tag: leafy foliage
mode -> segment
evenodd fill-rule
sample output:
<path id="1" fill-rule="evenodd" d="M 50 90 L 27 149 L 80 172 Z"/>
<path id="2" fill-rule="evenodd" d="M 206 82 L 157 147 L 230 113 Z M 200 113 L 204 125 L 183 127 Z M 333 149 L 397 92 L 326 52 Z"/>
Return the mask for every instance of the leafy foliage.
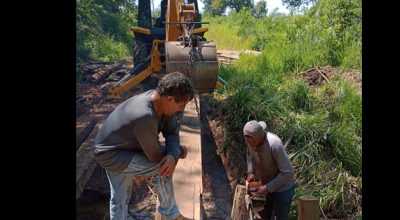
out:
<path id="1" fill-rule="evenodd" d="M 252 9 L 254 6 L 254 1 L 252 0 L 226 0 L 227 2 L 227 6 L 233 9 L 237 12 L 238 12 L 244 7 L 249 8 L 247 9 Z"/>
<path id="2" fill-rule="evenodd" d="M 234 12 L 238 12 L 244 7 L 251 9 L 254 7 L 254 0 L 200 0 L 203 2 L 204 6 L 204 11 L 205 15 L 208 14 L 215 16 L 216 15 L 222 15 L 225 11 L 227 7 L 231 8 L 231 9 L 236 11 Z M 260 12 L 260 8 L 259 10 L 258 8 L 257 13 Z"/>
<path id="3" fill-rule="evenodd" d="M 257 3 L 252 10 L 252 13 L 255 18 L 261 18 L 266 16 L 268 12 L 267 6 L 267 2 L 265 0 L 261 0 L 257 2 Z"/>
<path id="4" fill-rule="evenodd" d="M 314 4 L 318 3 L 318 0 L 282 0 L 282 5 L 285 6 L 286 4 L 286 8 L 289 9 L 299 8 L 302 5 L 306 5 L 308 6 L 310 4 L 316 5 Z"/>
<path id="5" fill-rule="evenodd" d="M 225 11 L 227 7 L 227 3 L 226 0 L 198 0 L 200 1 L 204 4 L 203 11 L 203 16 L 209 14 L 213 16 L 217 16 L 222 15 Z"/>
<path id="6" fill-rule="evenodd" d="M 112 60 L 114 61 L 131 55 L 131 42 L 133 38 L 133 34 L 129 30 L 137 14 L 137 8 L 134 0 L 117 0 L 113 1 L 103 0 L 76 0 L 76 62 L 84 62 L 89 60 L 87 59 L 97 59 L 102 57 L 106 60 Z M 104 42 L 108 43 L 103 47 Z M 109 50 L 104 51 L 105 47 Z M 108 57 L 104 55 L 108 53 Z M 100 52 L 101 49 L 105 52 Z"/>

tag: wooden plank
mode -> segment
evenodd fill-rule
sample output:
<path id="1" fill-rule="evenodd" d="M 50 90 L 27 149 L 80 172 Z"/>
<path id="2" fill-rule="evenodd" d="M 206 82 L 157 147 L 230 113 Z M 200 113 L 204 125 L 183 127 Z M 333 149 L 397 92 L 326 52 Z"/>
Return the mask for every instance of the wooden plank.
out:
<path id="1" fill-rule="evenodd" d="M 318 220 L 319 218 L 319 201 L 318 199 L 311 195 L 303 195 L 298 198 L 298 220 Z"/>
<path id="2" fill-rule="evenodd" d="M 196 106 L 193 98 L 185 107 L 183 114 L 182 120 L 182 124 L 186 124 L 184 123 L 191 124 L 199 124 L 200 122 L 199 117 L 198 119 L 198 114 L 196 110 Z M 200 100 L 198 95 L 196 93 L 197 105 L 200 113 Z M 182 146 L 182 141 L 181 144 Z M 185 145 L 184 143 L 183 145 Z"/>
<path id="3" fill-rule="evenodd" d="M 86 140 L 84 141 L 79 149 L 76 154 L 76 199 L 78 199 L 81 194 L 83 190 L 85 185 L 90 178 L 93 172 L 97 165 L 96 160 L 95 162 L 92 150 L 92 143 L 94 139 L 101 127 L 104 121 L 100 121 L 102 122 L 97 123 L 95 127 L 90 134 Z"/>
<path id="4" fill-rule="evenodd" d="M 236 187 L 233 204 L 231 214 L 231 219 L 234 220 L 245 220 L 249 218 L 249 211 L 246 207 L 245 196 L 247 193 L 246 187 L 247 186 L 238 184 Z"/>
<path id="5" fill-rule="evenodd" d="M 196 107 L 193 99 L 187 104 L 183 113 L 182 123 L 180 129 L 179 136 L 180 134 L 180 144 L 186 146 L 188 150 L 187 158 L 179 160 L 173 175 L 173 182 L 175 198 L 180 211 L 183 216 L 190 219 L 200 220 L 200 195 L 202 192 L 202 175 L 201 152 L 201 127 L 193 124 L 198 124 L 199 120 L 197 117 Z M 160 133 L 160 140 L 161 144 L 165 144 L 165 140 Z M 156 209 L 156 220 L 161 219 L 161 216 Z M 158 208 L 157 204 L 156 208 Z"/>
<path id="6" fill-rule="evenodd" d="M 88 136 L 93 129 L 98 120 L 95 119 L 93 119 L 89 121 L 77 121 L 76 124 L 76 152 L 83 142 Z"/>

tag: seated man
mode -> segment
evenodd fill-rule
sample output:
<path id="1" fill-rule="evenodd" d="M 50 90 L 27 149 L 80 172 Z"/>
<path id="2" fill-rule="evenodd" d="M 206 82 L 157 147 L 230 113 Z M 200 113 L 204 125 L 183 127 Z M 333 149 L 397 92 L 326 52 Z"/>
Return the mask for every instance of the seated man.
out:
<path id="1" fill-rule="evenodd" d="M 180 213 L 174 197 L 174 192 L 172 182 L 172 175 L 179 158 L 186 158 L 187 147 L 179 145 L 178 129 L 174 112 L 180 111 L 194 97 L 194 89 L 188 78 L 181 73 L 174 72 L 164 76 L 158 83 L 156 90 L 150 90 L 130 98 L 117 107 L 108 117 L 97 134 L 92 145 L 94 156 L 98 164 L 106 170 L 111 189 L 110 208 L 110 220 L 126 220 L 128 213 L 128 204 L 132 191 L 132 175 L 145 175 L 154 177 L 153 184 L 159 199 L 160 205 L 157 210 L 163 215 L 163 219 L 185 219 Z M 165 139 L 166 146 L 161 146 L 158 135 L 161 131 Z"/>
<path id="2" fill-rule="evenodd" d="M 243 130 L 245 138 L 245 142 L 247 147 L 247 158 L 248 170 L 247 181 L 251 182 L 255 181 L 255 177 L 253 173 L 253 166 L 260 181 L 260 186 L 257 194 L 264 195 L 269 195 L 271 200 L 266 202 L 263 210 L 258 213 L 262 219 L 269 220 L 271 219 L 272 210 L 273 210 L 278 220 L 286 220 L 287 213 L 289 212 L 292 199 L 294 192 L 294 170 L 285 150 L 282 142 L 278 136 L 270 132 L 264 131 L 266 127 L 265 122 L 250 121 L 246 123 Z"/>

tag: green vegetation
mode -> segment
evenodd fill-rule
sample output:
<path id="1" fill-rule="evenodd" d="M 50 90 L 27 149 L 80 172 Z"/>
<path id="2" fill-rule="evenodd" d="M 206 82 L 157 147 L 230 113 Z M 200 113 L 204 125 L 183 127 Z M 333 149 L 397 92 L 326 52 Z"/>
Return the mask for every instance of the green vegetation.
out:
<path id="1" fill-rule="evenodd" d="M 263 51 L 268 54 L 273 53 L 271 63 L 279 62 L 276 65 L 282 68 L 275 71 L 292 72 L 296 71 L 296 63 L 300 64 L 300 70 L 306 70 L 314 67 L 317 65 L 323 66 L 328 65 L 336 67 L 362 69 L 362 25 L 361 0 L 344 1 L 322 0 L 319 4 L 306 11 L 304 15 L 300 15 L 293 12 L 287 16 L 283 16 L 274 10 L 266 18 L 255 18 L 250 11 L 244 8 L 238 13 L 232 12 L 225 16 L 203 16 L 203 21 L 210 21 L 209 32 L 205 32 L 205 37 L 209 40 L 214 40 L 218 48 L 230 50 L 249 49 Z"/>
<path id="2" fill-rule="evenodd" d="M 76 62 L 86 62 L 95 59 L 103 58 L 104 61 L 117 61 L 121 59 L 127 59 L 132 56 L 132 41 L 134 37 L 133 33 L 128 29 L 132 26 L 137 26 L 136 16 L 137 14 L 137 7 L 135 4 L 135 0 L 121 0 L 117 1 L 99 0 L 76 0 Z"/>
<path id="3" fill-rule="evenodd" d="M 321 200 L 320 204 L 325 214 L 343 214 L 349 212 L 357 212 L 362 205 L 362 102 L 361 89 L 337 75 L 318 88 L 312 88 L 302 79 L 296 79 L 298 63 L 300 72 L 319 66 L 332 66 L 342 70 L 357 69 L 362 70 L 362 43 L 361 0 L 346 1 L 342 0 L 320 0 L 318 4 L 301 14 L 292 12 L 288 15 L 278 15 L 275 10 L 265 18 L 257 19 L 244 7 L 239 13 L 232 12 L 225 16 L 204 17 L 203 21 L 210 21 L 209 31 L 204 36 L 209 40 L 213 40 L 219 49 L 251 49 L 263 52 L 260 56 L 241 54 L 240 59 L 230 66 L 220 66 L 219 75 L 236 89 L 231 91 L 224 88 L 215 91 L 214 96 L 218 103 L 218 108 L 224 112 L 225 118 L 223 122 L 225 137 L 229 137 L 229 133 L 241 131 L 246 122 L 253 119 L 266 121 L 267 130 L 278 135 L 284 141 L 288 140 L 292 132 L 297 131 L 287 150 L 298 179 L 289 219 L 297 219 L 297 197 L 307 194 L 311 194 Z M 300 148 L 311 144 L 303 150 L 295 154 Z M 232 141 L 226 139 L 224 146 Z M 325 141 L 324 136 L 329 131 Z"/>

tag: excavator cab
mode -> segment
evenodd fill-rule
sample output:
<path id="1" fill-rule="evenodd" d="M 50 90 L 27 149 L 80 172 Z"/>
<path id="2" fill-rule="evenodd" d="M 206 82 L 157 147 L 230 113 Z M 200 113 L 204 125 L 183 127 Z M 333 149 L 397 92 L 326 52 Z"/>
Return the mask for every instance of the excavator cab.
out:
<path id="1" fill-rule="evenodd" d="M 197 0 L 161 0 L 160 6 L 161 10 L 161 16 L 153 20 L 151 16 L 151 7 L 150 0 L 138 0 L 138 27 L 131 27 L 130 30 L 134 32 L 133 46 L 132 50 L 134 68 L 128 74 L 136 76 L 125 83 L 121 83 L 126 77 L 109 89 L 109 97 L 120 98 L 120 94 L 139 83 L 146 83 L 150 81 L 151 74 L 159 72 L 168 73 L 178 71 L 182 73 L 192 80 L 196 93 L 212 93 L 215 88 L 219 88 L 223 86 L 218 80 L 218 67 L 217 52 L 215 43 L 207 41 L 203 36 L 208 29 L 202 27 L 202 24 L 209 24 L 209 22 L 202 22 L 198 9 Z M 224 84 L 226 83 L 221 79 Z"/>

